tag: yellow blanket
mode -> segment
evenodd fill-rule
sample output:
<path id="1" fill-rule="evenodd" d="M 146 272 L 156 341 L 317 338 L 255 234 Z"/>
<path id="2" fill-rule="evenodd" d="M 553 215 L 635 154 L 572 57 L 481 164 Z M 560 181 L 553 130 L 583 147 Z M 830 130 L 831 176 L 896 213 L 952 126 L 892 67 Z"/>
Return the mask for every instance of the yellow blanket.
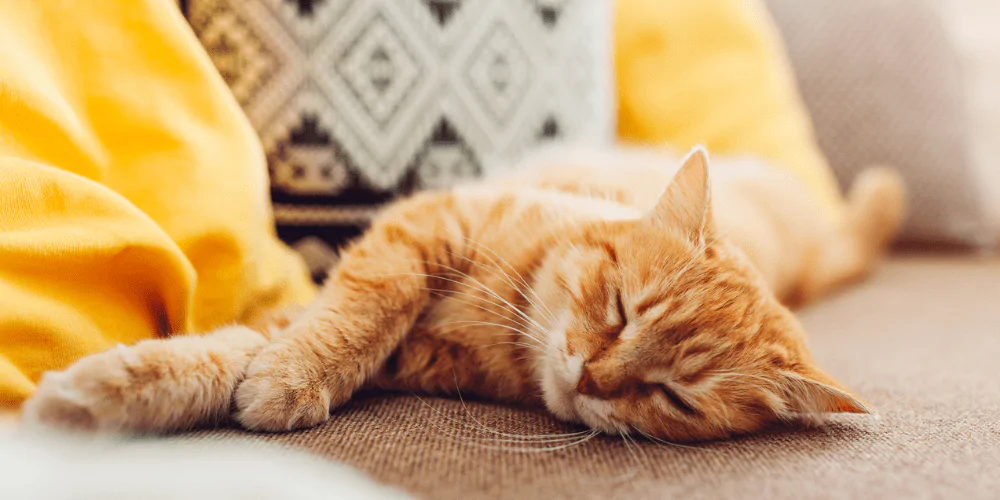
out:
<path id="1" fill-rule="evenodd" d="M 307 300 L 312 292 L 302 263 L 274 237 L 263 154 L 252 129 L 174 4 L 168 0 L 5 0 L 0 3 L 0 407 L 16 405 L 29 395 L 43 370 L 62 368 L 80 357 L 122 343 L 178 332 L 208 329 L 224 323 L 250 318 L 263 309 Z"/>

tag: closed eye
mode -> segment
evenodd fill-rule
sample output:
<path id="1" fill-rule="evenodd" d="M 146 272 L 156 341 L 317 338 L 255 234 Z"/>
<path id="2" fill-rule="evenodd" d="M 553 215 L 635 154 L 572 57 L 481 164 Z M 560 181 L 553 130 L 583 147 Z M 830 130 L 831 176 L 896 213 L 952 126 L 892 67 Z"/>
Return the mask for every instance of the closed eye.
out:
<path id="1" fill-rule="evenodd" d="M 627 318 L 625 310 L 622 299 L 620 290 L 616 295 L 616 302 L 617 310 L 620 320 L 622 329 L 626 326 Z"/>
<path id="2" fill-rule="evenodd" d="M 612 342 L 618 339 L 625 328 L 627 324 L 627 320 L 620 292 L 615 296 L 618 318 L 618 322 L 617 324 L 606 327 L 601 336 L 607 340 L 607 341 Z"/>
<path id="3" fill-rule="evenodd" d="M 660 384 L 656 386 L 672 405 L 679 409 L 683 413 L 690 416 L 695 416 L 700 414 L 700 411 L 691 405 L 681 397 L 670 387 L 664 384 Z"/>

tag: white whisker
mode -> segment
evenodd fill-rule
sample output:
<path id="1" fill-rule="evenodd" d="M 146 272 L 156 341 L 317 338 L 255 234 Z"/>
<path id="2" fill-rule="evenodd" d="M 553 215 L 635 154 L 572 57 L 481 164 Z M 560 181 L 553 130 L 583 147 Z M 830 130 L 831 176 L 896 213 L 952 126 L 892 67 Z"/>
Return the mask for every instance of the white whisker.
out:
<path id="1" fill-rule="evenodd" d="M 487 326 L 499 328 L 515 332 L 526 337 L 530 340 L 537 342 L 539 346 L 545 346 L 545 343 L 540 339 L 520 329 L 507 325 L 496 323 L 481 321 L 474 321 L 469 320 L 465 321 L 455 321 L 439 325 L 435 325 L 436 330 L 446 326 L 457 325 L 482 326 Z M 462 327 L 457 327 L 444 331 L 453 331 Z"/>
<path id="2" fill-rule="evenodd" d="M 524 277 L 505 259 L 492 249 L 481 243 L 463 235 L 463 238 L 468 242 L 478 246 L 490 253 L 505 264 L 508 268 L 512 270 L 520 281 L 532 295 L 534 295 L 539 304 L 536 308 L 541 305 L 540 311 L 547 315 L 550 321 L 554 323 L 556 319 L 555 316 L 540 297 L 536 293 Z M 499 267 L 493 259 L 491 257 L 491 261 L 495 266 Z"/>
<path id="3" fill-rule="evenodd" d="M 501 271 L 507 279 L 505 280 L 509 286 L 519 293 L 527 302 L 533 306 L 551 322 L 555 321 L 555 316 L 522 275 L 518 272 L 516 268 L 512 265 L 498 253 L 486 245 L 469 237 L 461 231 L 458 231 L 456 235 L 468 243 L 473 245 L 491 254 L 486 256 L 497 270 Z M 510 274 L 503 270 L 497 262 L 497 259 L 504 264 L 516 275 L 520 283 L 535 297 L 536 301 L 533 301 L 522 292 L 519 287 L 512 284 L 513 278 Z M 479 281 L 467 274 L 453 267 L 445 265 L 437 262 L 433 263 L 424 261 L 425 264 L 430 264 L 441 267 L 448 268 L 475 281 Z M 465 256 L 451 252 L 451 255 L 459 257 L 477 266 L 489 270 L 480 264 Z M 424 231 L 424 235 L 430 235 L 429 231 Z"/>
<path id="4" fill-rule="evenodd" d="M 656 437 L 637 428 L 635 430 L 651 441 L 661 445 L 697 451 L 717 452 L 718 450 L 682 444 L 664 440 Z"/>
<path id="5" fill-rule="evenodd" d="M 456 255 L 458 257 L 504 281 L 505 284 L 520 295 L 527 303 L 537 309 L 548 322 L 553 323 L 556 319 L 546 309 L 542 309 L 541 304 L 533 300 L 524 293 L 520 288 L 519 284 L 514 282 L 512 277 L 498 266 L 494 262 L 495 270 L 461 255 Z M 522 281 L 523 285 L 534 294 L 529 284 Z M 497 275 L 498 270 L 501 274 Z"/>
<path id="6" fill-rule="evenodd" d="M 539 330 L 544 332 L 545 328 L 532 318 L 518 309 L 509 302 L 494 291 L 477 280 L 466 274 L 466 276 L 478 283 L 481 287 L 476 287 L 468 283 L 440 276 L 423 273 L 385 273 L 378 276 L 412 276 L 423 277 L 431 279 L 438 279 L 459 285 L 479 290 L 487 293 L 498 299 L 506 305 L 510 311 L 516 314 L 536 326 Z"/>
<path id="7" fill-rule="evenodd" d="M 473 419 L 476 423 L 481 424 L 478 427 L 455 419 L 443 414 L 418 395 L 411 391 L 411 394 L 419 400 L 422 404 L 442 418 L 448 421 L 475 431 L 480 431 L 510 439 L 513 441 L 529 443 L 534 442 L 563 441 L 576 438 L 590 433 L 592 431 L 581 431 L 569 433 L 565 433 L 534 435 L 523 435 L 504 433 L 485 426 L 477 420 Z M 491 441 L 498 438 L 490 438 Z"/>
<path id="8" fill-rule="evenodd" d="M 491 344 L 479 346 L 475 349 L 484 349 L 486 348 L 504 345 L 511 345 L 535 351 L 545 355 L 545 352 L 536 346 L 531 344 L 519 342 L 500 342 Z"/>
<path id="9" fill-rule="evenodd" d="M 517 317 L 512 318 L 502 315 L 479 304 L 477 304 L 461 299 L 456 299 L 450 295 L 457 292 L 438 289 L 426 288 L 437 296 L 444 298 L 446 297 L 457 302 L 463 303 L 494 315 L 500 318 L 508 321 L 527 330 L 521 332 L 527 334 L 528 331 L 543 337 L 546 333 L 537 329 L 532 325 L 521 322 Z M 504 310 L 508 310 L 504 305 L 490 301 L 484 298 L 471 295 L 470 296 Z M 465 296 L 470 294 L 461 294 Z"/>
<path id="10" fill-rule="evenodd" d="M 505 299 L 498 293 L 479 280 L 469 274 L 448 266 L 442 266 L 474 282 L 478 287 L 473 286 L 467 283 L 462 282 L 441 277 L 441 278 L 454 283 L 476 289 L 489 294 L 501 301 L 513 312 L 537 326 L 542 331 L 546 331 L 544 327 L 532 318 Z"/>

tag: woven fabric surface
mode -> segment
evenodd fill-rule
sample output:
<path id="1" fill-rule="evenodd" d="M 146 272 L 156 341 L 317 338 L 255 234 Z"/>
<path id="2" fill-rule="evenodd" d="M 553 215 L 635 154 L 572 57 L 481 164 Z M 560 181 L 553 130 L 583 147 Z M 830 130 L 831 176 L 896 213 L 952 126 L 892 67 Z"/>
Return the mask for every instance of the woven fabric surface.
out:
<path id="1" fill-rule="evenodd" d="M 768 4 L 785 38 L 804 99 L 812 115 L 820 145 L 845 189 L 860 170 L 875 164 L 891 165 L 902 172 L 912 194 L 911 212 L 901 237 L 910 241 L 988 246 L 994 242 L 980 174 L 972 158 L 973 129 L 967 110 L 968 103 L 960 57 L 948 36 L 940 14 L 923 0 L 768 0 Z"/>
<path id="2" fill-rule="evenodd" d="M 819 362 L 873 404 L 882 413 L 879 420 L 852 416 L 836 417 L 823 427 L 782 430 L 732 441 L 683 447 L 603 436 L 560 450 L 542 451 L 574 441 L 537 440 L 535 444 L 509 442 L 514 434 L 532 436 L 581 430 L 556 422 L 542 412 L 481 403 L 436 399 L 422 400 L 409 395 L 368 395 L 337 411 L 330 422 L 318 428 L 289 434 L 251 434 L 229 429 L 198 432 L 186 437 L 205 440 L 241 440 L 278 443 L 351 464 L 380 480 L 427 498 L 749 498 L 994 498 L 1000 487 L 1000 381 L 996 360 L 1000 355 L 1000 262 L 908 258 L 891 262 L 872 280 L 801 314 Z"/>

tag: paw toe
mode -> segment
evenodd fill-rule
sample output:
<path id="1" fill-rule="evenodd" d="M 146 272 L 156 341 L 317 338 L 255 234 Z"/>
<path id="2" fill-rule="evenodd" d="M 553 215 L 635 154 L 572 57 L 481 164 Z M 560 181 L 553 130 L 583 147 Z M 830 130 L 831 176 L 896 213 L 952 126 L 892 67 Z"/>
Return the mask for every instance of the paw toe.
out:
<path id="1" fill-rule="evenodd" d="M 276 432 L 285 431 L 315 426 L 329 419 L 329 399 L 316 387 L 293 385 L 281 380 L 275 380 L 267 376 L 260 375 L 248 379 L 236 390 L 237 421 L 246 428 L 253 430 Z"/>
<path id="2" fill-rule="evenodd" d="M 49 372 L 45 374 L 38 386 L 35 393 L 23 406 L 21 416 L 23 423 L 27 426 L 42 426 L 74 431 L 96 431 L 101 429 L 102 425 L 93 408 L 84 402 L 83 396 L 76 391 L 70 378 L 64 373 Z"/>

